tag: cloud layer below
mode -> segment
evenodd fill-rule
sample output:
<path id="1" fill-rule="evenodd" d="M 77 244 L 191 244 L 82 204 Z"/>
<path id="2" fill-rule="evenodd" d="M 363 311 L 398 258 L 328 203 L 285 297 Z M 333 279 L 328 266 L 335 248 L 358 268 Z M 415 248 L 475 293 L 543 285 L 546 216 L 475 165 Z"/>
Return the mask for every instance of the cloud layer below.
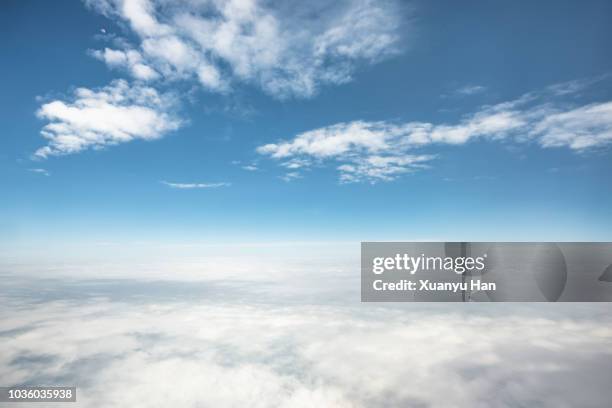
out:
<path id="1" fill-rule="evenodd" d="M 103 280 L 73 282 L 79 297 L 62 296 L 61 301 L 47 298 L 56 288 L 49 284 L 46 291 L 32 291 L 30 298 L 25 286 L 6 290 L 0 298 L 1 309 L 10 311 L 1 317 L 3 351 L 0 355 L 0 374 L 6 385 L 27 383 L 77 385 L 79 406 L 96 407 L 125 406 L 136 407 L 201 406 L 308 407 L 317 406 L 350 407 L 384 406 L 463 407 L 515 407 L 527 405 L 544 407 L 607 407 L 611 396 L 612 333 L 608 304 L 534 305 L 406 305 L 395 307 L 270 303 L 254 287 L 238 281 L 235 285 L 254 290 L 250 295 L 244 293 L 233 302 L 223 295 L 231 292 L 216 286 L 214 301 L 203 292 L 200 299 L 183 296 L 193 284 L 180 286 L 143 281 L 131 288 L 121 280 L 105 288 Z M 171 291 L 176 297 L 164 297 L 163 291 Z M 133 297 L 129 292 L 138 286 L 139 290 Z"/>

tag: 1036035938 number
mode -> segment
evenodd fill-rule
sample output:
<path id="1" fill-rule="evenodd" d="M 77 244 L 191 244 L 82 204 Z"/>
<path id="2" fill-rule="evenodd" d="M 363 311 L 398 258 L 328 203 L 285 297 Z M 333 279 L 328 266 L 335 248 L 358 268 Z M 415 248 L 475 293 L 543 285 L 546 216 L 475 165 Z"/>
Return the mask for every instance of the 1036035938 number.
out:
<path id="1" fill-rule="evenodd" d="M 34 402 L 41 401 L 72 402 L 76 402 L 76 387 L 48 387 L 42 386 L 38 387 L 26 386 L 18 386 L 14 387 L 0 387 L 0 402 Z"/>

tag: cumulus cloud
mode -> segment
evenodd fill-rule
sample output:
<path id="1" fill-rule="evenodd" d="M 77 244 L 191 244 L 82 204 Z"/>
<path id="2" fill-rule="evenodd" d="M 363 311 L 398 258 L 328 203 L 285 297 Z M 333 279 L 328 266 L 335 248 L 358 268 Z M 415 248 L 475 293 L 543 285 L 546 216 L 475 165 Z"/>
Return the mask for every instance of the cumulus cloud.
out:
<path id="1" fill-rule="evenodd" d="M 512 407 L 528 405 L 543 407 L 608 407 L 611 394 L 612 333 L 608 304 L 534 305 L 474 305 L 468 309 L 445 305 L 376 306 L 287 304 L 273 305 L 256 292 L 238 302 L 209 301 L 205 295 L 196 300 L 177 299 L 160 301 L 160 293 L 172 288 L 171 281 L 148 296 L 132 296 L 120 281 L 109 290 L 96 282 L 74 281 L 81 296 L 56 300 L 46 298 L 57 288 L 48 282 L 45 291 L 23 292 L 28 285 L 3 291 L 0 301 L 3 310 L 11 310 L 0 317 L 3 351 L 0 355 L 0 374 L 5 384 L 65 384 L 78 386 L 76 406 L 99 407 L 122 406 L 138 407 L 199 406 L 234 407 L 367 407 L 386 406 L 469 407 Z M 153 283 L 141 280 L 139 288 L 146 288 Z M 194 286 L 187 282 L 182 289 Z"/>
<path id="2" fill-rule="evenodd" d="M 401 14 L 403 9 L 397 1 L 347 0 L 332 2 L 317 1 L 286 5 L 254 0 L 205 1 L 119 0 L 87 0 L 86 3 L 99 12 L 125 25 L 137 36 L 138 45 L 124 45 L 124 49 L 107 49 L 94 51 L 94 55 L 112 67 L 123 67 L 136 78 L 146 80 L 158 79 L 158 74 L 165 79 L 197 79 L 204 88 L 214 91 L 227 91 L 235 81 L 260 86 L 264 91 L 278 98 L 313 96 L 322 85 L 348 82 L 359 64 L 372 64 L 399 52 Z"/>
<path id="3" fill-rule="evenodd" d="M 37 112 L 37 117 L 49 122 L 41 131 L 42 136 L 48 140 L 48 144 L 38 149 L 33 156 L 37 158 L 46 158 L 50 156 L 76 153 L 88 149 L 98 149 L 138 139 L 145 140 L 155 140 L 179 128 L 183 123 L 177 116 L 169 112 L 172 108 L 174 101 L 170 96 L 161 94 L 152 88 L 138 85 L 131 85 L 123 80 L 116 80 L 107 86 L 97 89 L 77 88 L 72 97 L 65 100 L 56 100 L 43 104 Z"/>
<path id="4" fill-rule="evenodd" d="M 137 51 L 132 49 L 120 50 L 106 48 L 103 50 L 94 50 L 91 54 L 96 58 L 104 62 L 111 68 L 126 68 L 134 78 L 145 81 L 157 79 L 159 75 L 153 68 L 143 63 L 142 55 Z"/>
<path id="5" fill-rule="evenodd" d="M 161 181 L 161 183 L 168 186 L 172 188 L 181 189 L 198 189 L 213 188 L 226 187 L 231 185 L 231 183 L 224 182 L 210 183 L 176 183 L 164 181 Z"/>
<path id="6" fill-rule="evenodd" d="M 456 123 L 407 122 L 403 123 L 384 121 L 369 122 L 357 121 L 337 124 L 301 133 L 291 139 L 263 145 L 257 148 L 258 153 L 280 161 L 282 167 L 289 167 L 294 163 L 302 163 L 307 166 L 328 161 L 336 163 L 342 182 L 368 181 L 372 182 L 393 180 L 400 174 L 424 167 L 436 156 L 429 154 L 417 154 L 418 149 L 439 145 L 462 145 L 475 140 L 509 140 L 520 143 L 535 143 L 544 148 L 565 147 L 580 152 L 593 148 L 608 146 L 612 141 L 612 102 L 601 102 L 580 106 L 568 105 L 557 99 L 562 88 L 567 93 L 569 88 L 582 89 L 573 83 L 562 87 L 550 88 L 544 92 L 526 94 L 515 100 L 482 107 L 475 112 L 464 116 Z"/>

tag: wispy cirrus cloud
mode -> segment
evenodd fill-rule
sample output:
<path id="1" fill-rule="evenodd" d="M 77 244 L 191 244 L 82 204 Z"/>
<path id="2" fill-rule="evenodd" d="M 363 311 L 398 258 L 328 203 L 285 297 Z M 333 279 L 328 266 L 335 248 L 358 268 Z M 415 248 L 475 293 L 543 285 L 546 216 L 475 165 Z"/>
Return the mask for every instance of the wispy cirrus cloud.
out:
<path id="1" fill-rule="evenodd" d="M 475 140 L 510 140 L 517 143 L 534 143 L 544 148 L 565 147 L 577 152 L 612 145 L 612 102 L 598 102 L 577 106 L 557 97 L 567 94 L 572 89 L 583 89 L 576 83 L 567 83 L 541 92 L 528 93 L 514 100 L 482 107 L 475 112 L 464 116 L 456 123 L 368 121 L 356 121 L 337 124 L 301 133 L 291 139 L 263 145 L 257 148 L 258 153 L 279 161 L 284 168 L 295 162 L 315 164 L 330 162 L 336 164 L 342 182 L 376 181 L 391 181 L 401 174 L 425 167 L 436 155 L 417 153 L 420 148 L 444 145 L 462 145 Z"/>
<path id="2" fill-rule="evenodd" d="M 467 96 L 481 93 L 485 91 L 486 91 L 486 87 L 479 85 L 466 85 L 456 90 L 455 93 L 459 95 L 463 95 Z"/>
<path id="3" fill-rule="evenodd" d="M 281 176 L 280 175 L 280 179 L 286 182 L 290 182 L 294 180 L 299 179 L 303 177 L 300 172 L 295 171 L 291 171 L 286 173 Z"/>
<path id="4" fill-rule="evenodd" d="M 604 74 L 588 78 L 584 78 L 576 79 L 554 84 L 548 87 L 546 91 L 550 92 L 556 96 L 573 95 L 578 94 L 586 90 L 590 87 L 596 83 L 603 81 L 610 78 L 611 74 L 609 73 L 604 73 Z"/>
<path id="5" fill-rule="evenodd" d="M 415 155 L 393 156 L 382 156 L 374 155 L 354 163 L 341 165 L 337 168 L 340 172 L 340 181 L 348 183 L 367 180 L 371 182 L 380 181 L 389 181 L 401 174 L 429 167 L 426 164 L 436 156 L 430 155 Z"/>
<path id="6" fill-rule="evenodd" d="M 530 130 L 530 135 L 538 139 L 538 143 L 544 147 L 568 147 L 574 150 L 580 151 L 590 148 L 600 147 L 612 143 L 612 102 L 595 103 L 568 110 L 553 110 L 539 121 L 533 124 Z"/>
<path id="7" fill-rule="evenodd" d="M 203 2 L 147 0 L 86 0 L 87 4 L 97 11 L 127 27 L 139 39 L 135 45 L 124 44 L 118 49 L 108 48 L 92 51 L 93 55 L 111 67 L 124 69 L 138 80 L 168 79 L 196 79 L 205 89 L 224 93 L 235 83 L 246 83 L 257 86 L 275 97 L 309 97 L 315 94 L 322 85 L 347 83 L 358 65 L 375 63 L 399 52 L 401 15 L 407 9 L 394 0 L 379 1 L 367 0 L 315 1 L 288 5 L 252 0 L 238 0 Z"/>
<path id="8" fill-rule="evenodd" d="M 115 80 L 107 86 L 97 89 L 77 88 L 72 96 L 64 100 L 58 99 L 43 104 L 36 113 L 37 117 L 48 122 L 41 130 L 41 134 L 48 141 L 47 145 L 36 150 L 33 157 L 38 158 L 76 153 L 89 149 L 98 149 L 135 140 L 152 140 L 160 138 L 169 132 L 176 130 L 183 124 L 182 120 L 172 113 L 175 101 L 173 97 L 162 94 L 150 87 L 131 84 L 123 80 Z"/>
<path id="9" fill-rule="evenodd" d="M 46 176 L 50 176 L 50 172 L 48 170 L 41 168 L 29 168 L 28 171 Z"/>
<path id="10" fill-rule="evenodd" d="M 227 182 L 205 183 L 179 183 L 163 181 L 159 182 L 171 188 L 180 189 L 204 189 L 211 188 L 228 187 L 232 184 Z"/>
<path id="11" fill-rule="evenodd" d="M 258 153 L 280 160 L 282 166 L 291 169 L 301 169 L 329 159 L 337 163 L 341 181 L 345 182 L 368 181 L 372 182 L 393 180 L 399 173 L 405 173 L 424 166 L 426 162 L 434 158 L 430 155 L 408 154 L 410 146 L 404 138 L 411 133 L 416 137 L 424 131 L 420 124 L 405 126 L 382 122 L 372 122 L 356 121 L 348 123 L 342 123 L 298 134 L 293 140 L 261 146 L 257 149 Z"/>

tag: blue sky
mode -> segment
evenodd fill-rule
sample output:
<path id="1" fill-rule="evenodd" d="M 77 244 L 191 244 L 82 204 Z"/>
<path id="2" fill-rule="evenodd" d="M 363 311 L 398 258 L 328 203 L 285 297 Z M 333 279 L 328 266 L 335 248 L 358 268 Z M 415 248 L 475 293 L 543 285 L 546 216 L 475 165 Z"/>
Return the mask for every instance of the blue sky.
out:
<path id="1" fill-rule="evenodd" d="M 3 2 L 0 15 L 3 83 L 0 98 L 0 181 L 3 192 L 0 202 L 0 238 L 5 243 L 43 246 L 59 242 L 153 241 L 212 242 L 408 240 L 612 240 L 612 197 L 610 147 L 612 140 L 612 56 L 610 49 L 612 5 L 608 1 L 570 2 L 457 2 L 317 2 L 304 6 L 249 2 L 162 2 L 109 0 L 81 2 Z"/>

